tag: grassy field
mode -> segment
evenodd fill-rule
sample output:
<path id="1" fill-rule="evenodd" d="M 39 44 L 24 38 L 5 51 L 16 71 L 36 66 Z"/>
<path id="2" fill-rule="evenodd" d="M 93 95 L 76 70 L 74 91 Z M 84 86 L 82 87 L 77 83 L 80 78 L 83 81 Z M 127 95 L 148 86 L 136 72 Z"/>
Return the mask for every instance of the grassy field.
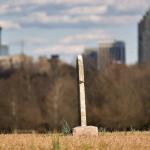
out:
<path id="1" fill-rule="evenodd" d="M 150 150 L 150 132 L 117 132 L 111 133 L 105 132 L 101 132 L 98 137 L 84 137 L 80 138 L 69 136 L 65 136 L 50 134 L 1 134 L 0 137 L 0 150 Z"/>

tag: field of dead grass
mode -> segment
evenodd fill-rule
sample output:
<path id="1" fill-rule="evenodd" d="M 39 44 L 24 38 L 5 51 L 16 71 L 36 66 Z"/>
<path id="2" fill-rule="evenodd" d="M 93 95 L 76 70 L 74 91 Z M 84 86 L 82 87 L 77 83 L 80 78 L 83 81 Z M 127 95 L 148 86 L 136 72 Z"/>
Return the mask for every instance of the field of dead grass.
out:
<path id="1" fill-rule="evenodd" d="M 100 132 L 98 137 L 80 137 L 80 138 L 69 136 L 64 136 L 56 134 L 1 134 L 0 137 L 0 150 L 150 150 L 150 132 L 115 132 L 111 133 L 105 132 Z"/>

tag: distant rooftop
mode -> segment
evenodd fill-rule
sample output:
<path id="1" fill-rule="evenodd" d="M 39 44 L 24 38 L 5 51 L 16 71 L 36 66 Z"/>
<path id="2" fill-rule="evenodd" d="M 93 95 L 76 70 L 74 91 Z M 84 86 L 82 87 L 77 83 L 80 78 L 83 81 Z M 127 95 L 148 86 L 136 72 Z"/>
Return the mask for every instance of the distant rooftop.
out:
<path id="1" fill-rule="evenodd" d="M 104 41 L 99 43 L 100 45 L 100 47 L 106 47 L 119 46 L 125 46 L 125 45 L 124 41 L 118 41 L 120 40 L 116 41 L 118 40 L 114 40 L 112 41 L 108 42 L 110 41 Z"/>
<path id="2" fill-rule="evenodd" d="M 55 54 L 56 55 L 52 55 L 51 58 L 53 60 L 59 60 L 59 55 Z"/>

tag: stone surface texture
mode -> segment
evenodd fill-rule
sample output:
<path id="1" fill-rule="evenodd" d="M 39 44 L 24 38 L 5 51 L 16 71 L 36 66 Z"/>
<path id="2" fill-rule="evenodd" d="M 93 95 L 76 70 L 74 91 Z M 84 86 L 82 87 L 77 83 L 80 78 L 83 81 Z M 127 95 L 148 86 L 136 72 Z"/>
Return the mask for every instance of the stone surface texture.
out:
<path id="1" fill-rule="evenodd" d="M 93 136 L 98 136 L 98 128 L 94 126 L 78 126 L 80 127 L 75 127 L 73 130 L 73 136 L 76 136 L 74 137 L 79 136 L 86 136 L 84 137 Z"/>
<path id="2" fill-rule="evenodd" d="M 85 126 L 87 125 L 86 116 L 86 109 L 85 96 L 85 92 L 84 77 L 84 70 L 83 57 L 80 55 L 78 55 L 77 59 L 78 69 L 79 69 L 78 71 L 79 75 L 78 73 L 79 79 L 79 83 L 78 81 L 79 85 L 79 95 L 80 107 L 81 121 L 81 126 Z"/>

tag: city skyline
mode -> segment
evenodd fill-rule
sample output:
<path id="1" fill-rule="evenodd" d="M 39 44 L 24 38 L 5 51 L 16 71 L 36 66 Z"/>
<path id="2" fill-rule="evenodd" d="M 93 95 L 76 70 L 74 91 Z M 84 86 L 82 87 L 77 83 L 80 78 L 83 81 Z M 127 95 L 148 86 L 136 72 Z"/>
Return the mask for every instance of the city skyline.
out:
<path id="1" fill-rule="evenodd" d="M 3 34 L 3 43 L 9 45 L 11 54 L 15 54 L 20 53 L 23 49 L 26 54 L 36 57 L 40 55 L 45 55 L 49 57 L 52 54 L 60 54 L 64 60 L 71 62 L 74 57 L 78 54 L 83 52 L 86 47 L 92 46 L 97 47 L 101 40 L 110 40 L 114 39 L 124 41 L 126 44 L 127 54 L 127 63 L 129 64 L 137 62 L 138 50 L 138 36 L 137 25 L 145 14 L 149 7 L 149 0 L 140 0 L 134 1 L 124 0 L 123 2 L 120 0 L 81 0 L 83 1 L 75 0 L 58 0 L 54 1 L 50 0 L 25 0 L 27 1 L 19 0 L 11 0 L 13 1 L 5 0 L 0 0 L 0 26 L 4 27 Z"/>

